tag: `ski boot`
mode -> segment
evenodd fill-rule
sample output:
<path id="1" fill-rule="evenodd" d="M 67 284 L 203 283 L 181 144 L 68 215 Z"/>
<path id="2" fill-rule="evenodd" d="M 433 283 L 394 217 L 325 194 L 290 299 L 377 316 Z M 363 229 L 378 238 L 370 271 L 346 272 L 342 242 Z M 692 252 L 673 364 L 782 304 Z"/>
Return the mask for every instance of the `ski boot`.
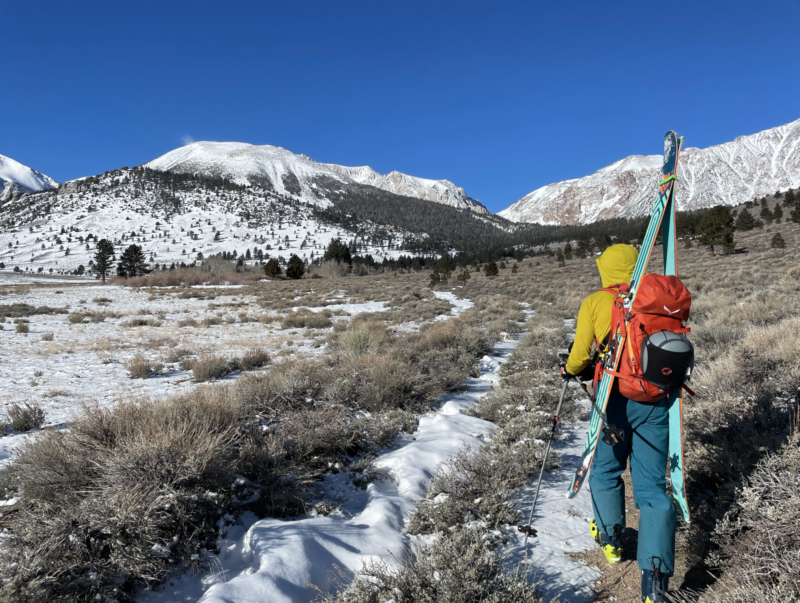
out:
<path id="1" fill-rule="evenodd" d="M 621 537 L 622 531 L 622 527 L 618 525 L 614 525 L 614 536 L 610 537 L 600 530 L 594 518 L 590 523 L 590 532 L 594 540 L 601 548 L 607 560 L 611 564 L 615 564 L 620 562 L 622 557 L 622 541 Z"/>
<path id="2" fill-rule="evenodd" d="M 653 566 L 653 570 L 642 570 L 641 593 L 642 591 L 642 603 L 663 603 L 666 601 L 665 594 L 668 588 L 668 576 L 663 575 L 660 571 L 661 560 L 655 557 L 651 561 Z M 658 567 L 656 567 L 655 559 L 658 559 Z"/>

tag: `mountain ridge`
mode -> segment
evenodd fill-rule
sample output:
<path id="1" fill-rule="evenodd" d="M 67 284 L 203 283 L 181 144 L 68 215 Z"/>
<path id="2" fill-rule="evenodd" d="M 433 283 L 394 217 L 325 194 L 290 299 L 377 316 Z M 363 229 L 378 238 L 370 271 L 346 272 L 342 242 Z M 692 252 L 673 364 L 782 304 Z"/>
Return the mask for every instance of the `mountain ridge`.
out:
<path id="1" fill-rule="evenodd" d="M 15 196 L 18 197 L 24 194 L 57 187 L 60 183 L 54 179 L 16 161 L 4 155 L 0 155 L 0 202 L 4 202 Z"/>
<path id="2" fill-rule="evenodd" d="M 800 119 L 792 122 L 753 134 L 736 137 L 733 141 L 701 149 L 694 147 L 683 149 L 678 174 L 677 201 L 679 210 L 701 209 L 719 205 L 734 206 L 757 197 L 800 186 Z M 662 159 L 660 155 L 631 155 L 586 176 L 554 183 L 536 189 L 497 214 L 511 221 L 555 225 L 592 223 L 603 219 L 623 217 L 641 217 L 650 212 L 656 185 L 659 178 Z"/>
<path id="3" fill-rule="evenodd" d="M 323 179 L 332 179 L 346 185 L 370 186 L 406 197 L 412 197 L 484 214 L 490 213 L 483 205 L 468 196 L 462 188 L 447 180 L 434 180 L 412 176 L 395 171 L 383 175 L 368 166 L 351 167 L 317 162 L 306 155 L 293 153 L 281 147 L 232 142 L 197 141 L 169 152 L 145 164 L 149 169 L 223 177 L 244 185 L 256 184 L 280 194 L 287 194 L 304 201 L 324 206 L 329 201 L 317 181 Z"/>

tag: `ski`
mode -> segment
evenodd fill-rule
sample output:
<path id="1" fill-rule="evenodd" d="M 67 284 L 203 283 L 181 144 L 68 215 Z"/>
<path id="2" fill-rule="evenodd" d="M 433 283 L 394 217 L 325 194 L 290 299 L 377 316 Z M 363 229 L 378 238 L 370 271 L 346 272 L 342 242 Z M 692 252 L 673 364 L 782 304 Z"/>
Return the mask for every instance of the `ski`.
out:
<path id="1" fill-rule="evenodd" d="M 657 236 L 661 231 L 663 240 L 669 239 L 670 254 L 664 247 L 665 268 L 669 257 L 675 270 L 677 270 L 675 248 L 677 241 L 675 234 L 674 190 L 677 177 L 679 146 L 682 142 L 673 131 L 668 131 L 664 137 L 664 159 L 658 193 L 654 207 L 631 279 L 629 304 L 634 301 L 639 282 L 646 272 Z M 579 493 L 587 479 L 603 424 L 603 419 L 614 380 L 613 376 L 605 371 L 595 393 L 595 403 L 592 409 L 589 429 L 581 458 L 581 465 L 576 471 L 569 488 L 568 496 L 571 500 Z M 614 354 L 612 369 L 615 373 L 619 369 L 620 354 Z M 622 337 L 619 332 L 615 334 L 615 350 L 621 349 Z M 680 479 L 682 480 L 682 458 L 678 457 L 675 462 L 680 466 Z M 677 475 L 672 480 L 674 486 Z"/>
<path id="2" fill-rule="evenodd" d="M 691 522 L 686 496 L 683 457 L 683 423 L 682 419 L 683 389 L 669 391 L 669 471 L 672 496 L 680 516 L 687 523 Z M 678 275 L 675 188 L 674 185 L 665 214 L 668 219 L 662 220 L 661 231 L 665 275 Z M 683 136 L 677 139 L 679 155 L 683 144 Z"/>

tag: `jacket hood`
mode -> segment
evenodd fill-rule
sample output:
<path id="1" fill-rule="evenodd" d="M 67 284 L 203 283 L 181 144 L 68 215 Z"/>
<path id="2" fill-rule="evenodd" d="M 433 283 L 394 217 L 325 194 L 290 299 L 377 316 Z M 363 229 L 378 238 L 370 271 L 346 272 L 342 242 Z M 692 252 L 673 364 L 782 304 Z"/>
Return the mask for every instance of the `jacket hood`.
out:
<path id="1" fill-rule="evenodd" d="M 629 283 L 636 263 L 638 258 L 639 252 L 636 248 L 630 245 L 622 244 L 618 244 L 609 247 L 604 251 L 596 261 L 601 278 L 603 287 L 608 287 L 615 284 L 622 283 Z"/>

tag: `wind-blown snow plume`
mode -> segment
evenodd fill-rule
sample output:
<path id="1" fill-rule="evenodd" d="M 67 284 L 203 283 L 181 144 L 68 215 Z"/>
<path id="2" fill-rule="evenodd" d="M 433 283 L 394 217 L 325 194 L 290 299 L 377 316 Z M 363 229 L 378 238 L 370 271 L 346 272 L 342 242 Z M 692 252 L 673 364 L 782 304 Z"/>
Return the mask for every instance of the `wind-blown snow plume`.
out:
<path id="1" fill-rule="evenodd" d="M 6 156 L 0 155 L 0 202 L 4 202 L 17 192 L 21 194 L 57 187 L 59 182 Z"/>

